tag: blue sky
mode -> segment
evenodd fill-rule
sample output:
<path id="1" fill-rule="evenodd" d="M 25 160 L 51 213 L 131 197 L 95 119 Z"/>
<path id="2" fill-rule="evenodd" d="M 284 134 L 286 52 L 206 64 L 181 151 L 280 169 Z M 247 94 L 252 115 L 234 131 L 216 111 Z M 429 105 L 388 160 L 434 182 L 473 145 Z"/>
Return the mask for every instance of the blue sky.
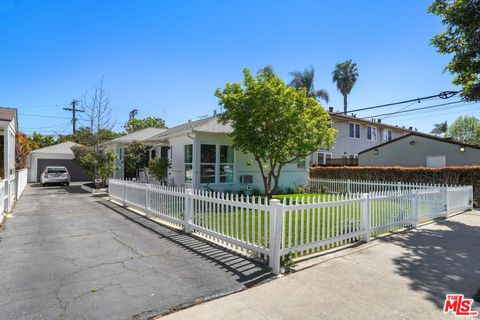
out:
<path id="1" fill-rule="evenodd" d="M 243 1 L 120 1 L 59 0 L 29 1 L 0 0 L 0 106 L 18 106 L 20 128 L 28 134 L 35 130 L 46 133 L 54 131 L 71 131 L 68 122 L 69 113 L 61 109 L 74 98 L 80 98 L 85 91 L 92 91 L 93 86 L 103 75 L 105 88 L 109 91 L 117 131 L 127 119 L 129 110 L 139 108 L 139 117 L 153 116 L 162 117 L 171 126 L 212 113 L 219 108 L 213 92 L 227 82 L 241 81 L 244 66 L 255 71 L 269 63 L 286 82 L 290 80 L 289 72 L 311 66 L 316 70 L 316 87 L 327 89 L 332 97 L 328 106 L 341 110 L 343 98 L 331 81 L 331 73 L 336 63 L 349 59 L 357 63 L 360 76 L 349 98 L 350 109 L 436 94 L 441 91 L 456 89 L 451 83 L 452 75 L 442 72 L 450 57 L 440 55 L 429 43 L 432 36 L 443 29 L 440 19 L 426 12 L 430 1 L 278 1 L 271 0 Z M 423 112 L 415 112 L 388 118 L 384 122 L 415 127 L 428 132 L 434 123 L 445 120 L 453 121 L 458 115 L 469 114 L 478 115 L 478 104 L 439 108 Z M 403 105 L 358 114 L 369 117 L 380 113 L 399 110 Z M 409 108 L 428 106 L 442 101 L 435 100 L 413 105 Z M 48 117 L 34 117 L 26 114 L 44 115 Z"/>

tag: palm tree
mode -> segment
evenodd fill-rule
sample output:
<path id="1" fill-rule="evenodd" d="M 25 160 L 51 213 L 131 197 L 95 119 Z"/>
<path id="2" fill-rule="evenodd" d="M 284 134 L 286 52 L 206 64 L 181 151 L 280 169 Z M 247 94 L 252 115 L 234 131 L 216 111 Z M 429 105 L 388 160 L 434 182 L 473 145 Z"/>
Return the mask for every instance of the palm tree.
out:
<path id="1" fill-rule="evenodd" d="M 347 114 L 347 104 L 348 106 L 347 98 L 356 82 L 359 75 L 357 69 L 357 65 L 350 60 L 337 64 L 334 71 L 332 73 L 332 81 L 336 83 L 337 88 L 342 94 L 344 98 L 344 113 Z"/>
<path id="2" fill-rule="evenodd" d="M 314 68 L 310 66 L 310 67 L 305 69 L 303 72 L 297 71 L 291 72 L 290 74 L 293 78 L 289 85 L 296 88 L 305 88 L 307 91 L 307 96 L 315 98 L 324 100 L 327 104 L 329 101 L 329 95 L 327 91 L 323 89 L 315 90 L 314 87 L 314 79 L 315 73 Z"/>
<path id="3" fill-rule="evenodd" d="M 434 127 L 431 131 L 432 134 L 446 134 L 448 129 L 448 125 L 447 121 L 443 121 L 445 122 L 442 122 L 434 124 Z"/>

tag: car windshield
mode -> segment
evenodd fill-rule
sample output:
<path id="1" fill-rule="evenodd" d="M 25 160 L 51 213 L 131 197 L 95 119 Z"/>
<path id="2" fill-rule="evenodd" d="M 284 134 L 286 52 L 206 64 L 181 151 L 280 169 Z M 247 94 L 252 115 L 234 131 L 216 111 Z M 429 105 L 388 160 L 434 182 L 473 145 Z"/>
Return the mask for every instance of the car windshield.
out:
<path id="1" fill-rule="evenodd" d="M 50 173 L 65 173 L 67 171 L 66 168 L 47 168 L 47 172 Z"/>

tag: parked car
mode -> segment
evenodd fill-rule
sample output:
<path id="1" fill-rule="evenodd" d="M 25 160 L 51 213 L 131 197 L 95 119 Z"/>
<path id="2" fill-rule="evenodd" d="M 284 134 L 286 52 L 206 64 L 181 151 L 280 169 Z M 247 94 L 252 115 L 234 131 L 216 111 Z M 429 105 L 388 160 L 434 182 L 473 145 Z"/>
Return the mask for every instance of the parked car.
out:
<path id="1" fill-rule="evenodd" d="M 70 175 L 66 167 L 60 166 L 49 166 L 44 169 L 44 170 L 41 175 L 41 183 L 44 187 L 47 184 L 59 184 L 68 186 L 70 183 Z"/>

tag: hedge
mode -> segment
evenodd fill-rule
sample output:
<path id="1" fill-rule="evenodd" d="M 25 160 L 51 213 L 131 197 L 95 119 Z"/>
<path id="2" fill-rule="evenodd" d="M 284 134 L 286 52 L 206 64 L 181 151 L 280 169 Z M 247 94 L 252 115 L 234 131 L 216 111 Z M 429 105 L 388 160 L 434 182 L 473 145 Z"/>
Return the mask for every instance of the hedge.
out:
<path id="1" fill-rule="evenodd" d="M 362 180 L 381 181 L 427 183 L 454 185 L 472 185 L 474 189 L 474 198 L 478 204 L 480 201 L 480 166 L 465 166 L 436 168 L 416 167 L 358 167 L 314 167 L 310 169 L 310 178 L 338 179 Z"/>

